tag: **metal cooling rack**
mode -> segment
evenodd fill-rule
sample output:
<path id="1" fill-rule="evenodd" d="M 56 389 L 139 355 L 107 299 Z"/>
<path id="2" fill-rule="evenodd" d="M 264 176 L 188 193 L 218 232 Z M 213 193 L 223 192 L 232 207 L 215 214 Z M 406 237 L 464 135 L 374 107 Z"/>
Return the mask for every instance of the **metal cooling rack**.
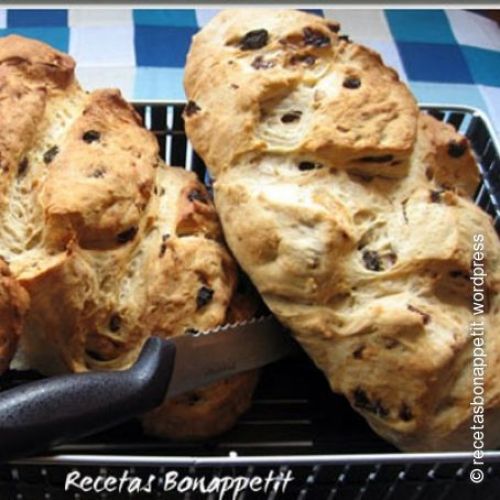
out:
<path id="1" fill-rule="evenodd" d="M 295 479 L 285 494 L 244 494 L 238 500 L 261 498 L 297 499 L 416 500 L 437 499 L 441 500 L 500 499 L 500 451 L 487 452 L 486 480 L 480 485 L 471 484 L 468 477 L 472 453 L 443 453 L 409 454 L 401 453 L 374 434 L 362 418 L 352 410 L 345 399 L 331 392 L 324 377 L 304 355 L 266 366 L 251 408 L 231 431 L 218 438 L 202 443 L 175 443 L 146 438 L 137 422 L 129 422 L 77 443 L 57 448 L 52 455 L 0 465 L 0 500 L 67 500 L 131 498 L 123 495 L 91 496 L 63 492 L 65 475 L 75 467 L 83 473 L 119 476 L 125 468 L 136 475 L 160 474 L 172 469 L 195 476 L 266 474 L 269 468 L 291 469 Z M 480 111 L 467 107 L 424 104 L 422 108 L 437 118 L 453 125 L 470 140 L 483 178 L 475 197 L 477 203 L 492 216 L 496 228 L 500 233 L 500 147 L 492 126 Z M 183 103 L 140 102 L 135 105 L 146 125 L 158 138 L 162 155 L 168 164 L 194 171 L 203 182 L 211 184 L 203 162 L 192 149 L 184 134 Z M 0 390 L 36 376 L 32 373 L 10 373 L 0 379 Z M 152 495 L 140 494 L 141 500 L 152 498 L 218 498 L 196 494 L 178 495 L 161 493 L 161 482 Z"/>

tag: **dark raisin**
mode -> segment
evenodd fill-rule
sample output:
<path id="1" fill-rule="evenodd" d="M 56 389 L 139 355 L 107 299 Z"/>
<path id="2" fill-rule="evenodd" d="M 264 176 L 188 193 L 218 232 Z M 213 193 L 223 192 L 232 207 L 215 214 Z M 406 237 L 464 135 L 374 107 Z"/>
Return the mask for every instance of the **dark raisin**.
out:
<path id="1" fill-rule="evenodd" d="M 355 406 L 357 406 L 362 408 L 370 404 L 372 404 L 371 403 L 366 394 L 360 387 L 357 387 L 353 393 L 354 401 Z"/>
<path id="2" fill-rule="evenodd" d="M 197 103 L 191 100 L 189 100 L 184 109 L 184 114 L 189 117 L 195 114 L 201 110 L 201 109 L 197 104 Z"/>
<path id="3" fill-rule="evenodd" d="M 359 408 L 364 410 L 369 411 L 380 417 L 386 417 L 389 413 L 387 409 L 381 404 L 380 400 L 371 401 L 368 397 L 365 391 L 358 386 L 353 393 L 354 401 L 354 405 Z"/>
<path id="4" fill-rule="evenodd" d="M 103 178 L 105 174 L 105 170 L 100 168 L 97 168 L 91 173 L 91 177 L 94 178 Z"/>
<path id="5" fill-rule="evenodd" d="M 407 211 L 407 207 L 406 207 L 408 200 L 406 199 L 401 203 L 402 207 L 402 211 L 404 220 L 407 225 L 409 223 Z"/>
<path id="6" fill-rule="evenodd" d="M 122 232 L 117 235 L 117 242 L 121 244 L 123 244 L 133 240 L 138 232 L 138 228 L 136 227 L 132 227 Z"/>
<path id="7" fill-rule="evenodd" d="M 262 56 L 258 56 L 252 61 L 251 66 L 255 69 L 267 69 L 271 68 L 275 66 L 275 62 L 271 60 L 265 60 Z"/>
<path id="8" fill-rule="evenodd" d="M 86 350 L 85 353 L 89 358 L 91 358 L 96 361 L 102 362 L 107 361 L 107 358 L 102 354 L 92 350 Z"/>
<path id="9" fill-rule="evenodd" d="M 383 343 L 385 348 L 390 350 L 398 346 L 400 343 L 399 341 L 392 337 L 383 337 L 382 340 Z"/>
<path id="10" fill-rule="evenodd" d="M 266 29 L 259 29 L 257 30 L 253 30 L 245 34 L 240 41 L 240 46 L 242 50 L 254 50 L 259 49 L 267 45 L 269 39 L 269 35 Z"/>
<path id="11" fill-rule="evenodd" d="M 330 45 L 331 41 L 329 37 L 320 31 L 307 27 L 303 29 L 304 39 L 305 45 L 311 45 L 315 47 L 320 48 L 326 47 Z"/>
<path id="12" fill-rule="evenodd" d="M 191 407 L 192 406 L 196 404 L 201 400 L 201 397 L 198 393 L 194 392 L 193 392 L 188 394 L 188 403 Z"/>
<path id="13" fill-rule="evenodd" d="M 455 278 L 459 278 L 470 279 L 470 276 L 466 273 L 462 271 L 458 270 L 454 270 L 449 272 L 450 277 Z"/>
<path id="14" fill-rule="evenodd" d="M 348 89 L 356 89 L 360 87 L 361 86 L 361 82 L 359 78 L 355 77 L 348 77 L 343 81 L 343 86 Z"/>
<path id="15" fill-rule="evenodd" d="M 403 402 L 400 409 L 399 414 L 400 419 L 406 422 L 407 422 L 413 419 L 413 415 L 410 409 L 407 404 Z"/>
<path id="16" fill-rule="evenodd" d="M 232 83 L 231 82 L 230 87 L 234 89 L 239 89 L 239 86 L 237 84 Z"/>
<path id="17" fill-rule="evenodd" d="M 205 195 L 199 190 L 197 189 L 193 189 L 188 195 L 188 200 L 191 202 L 198 201 L 202 203 L 207 203 L 207 199 Z"/>
<path id="18" fill-rule="evenodd" d="M 392 155 L 385 155 L 381 156 L 368 156 L 360 158 L 359 161 L 366 163 L 386 163 L 390 162 L 394 160 L 394 156 Z"/>
<path id="19" fill-rule="evenodd" d="M 44 163 L 47 164 L 51 163 L 55 157 L 59 153 L 59 149 L 58 146 L 53 146 L 48 150 L 44 153 L 43 158 Z"/>
<path id="20" fill-rule="evenodd" d="M 362 258 L 366 268 L 372 271 L 381 271 L 382 269 L 380 257 L 377 251 L 365 250 L 362 255 Z"/>
<path id="21" fill-rule="evenodd" d="M 327 25 L 329 30 L 334 33 L 338 33 L 340 30 L 340 26 L 339 24 L 329 23 Z"/>
<path id="22" fill-rule="evenodd" d="M 159 253 L 160 258 L 163 257 L 166 251 L 167 247 L 167 240 L 169 239 L 170 235 L 168 234 L 164 234 L 162 237 L 162 242 L 160 248 L 160 255 Z"/>
<path id="23" fill-rule="evenodd" d="M 198 291 L 196 300 L 197 308 L 198 309 L 208 304 L 212 299 L 214 294 L 214 290 L 206 286 L 202 286 Z"/>
<path id="24" fill-rule="evenodd" d="M 465 152 L 467 148 L 467 142 L 464 138 L 463 140 L 459 142 L 452 140 L 448 145 L 448 154 L 450 157 L 457 158 L 462 157 Z"/>
<path id="25" fill-rule="evenodd" d="M 300 171 L 307 171 L 322 168 L 322 165 L 317 163 L 307 161 L 303 161 L 299 163 L 298 167 Z"/>
<path id="26" fill-rule="evenodd" d="M 120 330 L 122 323 L 122 321 L 120 315 L 115 313 L 111 317 L 109 323 L 109 328 L 111 332 L 116 332 Z"/>
<path id="27" fill-rule="evenodd" d="M 197 335 L 199 332 L 199 330 L 194 328 L 187 328 L 184 330 L 184 334 L 187 335 Z"/>
<path id="28" fill-rule="evenodd" d="M 301 111 L 294 111 L 296 110 L 284 114 L 281 118 L 281 122 L 284 123 L 291 123 L 300 120 L 302 113 Z"/>
<path id="29" fill-rule="evenodd" d="M 310 54 L 294 54 L 290 59 L 290 64 L 295 65 L 301 63 L 303 63 L 309 66 L 313 66 L 316 61 L 316 57 Z"/>
<path id="30" fill-rule="evenodd" d="M 429 314 L 422 311 L 408 303 L 407 308 L 408 310 L 415 313 L 420 315 L 422 318 L 423 324 L 426 325 L 431 321 L 431 317 Z"/>
<path id="31" fill-rule="evenodd" d="M 441 196 L 444 191 L 445 190 L 431 190 L 430 193 L 430 198 L 431 202 L 436 203 L 440 202 L 441 200 Z"/>
<path id="32" fill-rule="evenodd" d="M 353 353 L 353 357 L 356 359 L 362 359 L 362 355 L 364 350 L 365 350 L 365 346 L 364 345 L 360 345 Z"/>
<path id="33" fill-rule="evenodd" d="M 384 418 L 388 416 L 389 415 L 389 411 L 383 406 L 380 400 L 376 400 L 374 403 L 374 413 L 378 416 Z"/>
<path id="34" fill-rule="evenodd" d="M 159 156 L 154 160 L 153 167 L 155 169 L 156 169 L 160 167 L 163 167 L 164 165 L 162 158 Z"/>
<path id="35" fill-rule="evenodd" d="M 339 40 L 344 41 L 347 43 L 351 43 L 351 41 L 348 35 L 340 35 L 338 38 Z"/>
<path id="36" fill-rule="evenodd" d="M 89 130 L 84 133 L 82 137 L 83 141 L 89 144 L 96 141 L 99 141 L 101 136 L 100 132 L 93 130 Z"/>
<path id="37" fill-rule="evenodd" d="M 29 165 L 28 159 L 27 158 L 23 158 L 21 162 L 20 162 L 18 166 L 18 170 L 17 175 L 20 177 L 24 176 L 28 169 Z"/>

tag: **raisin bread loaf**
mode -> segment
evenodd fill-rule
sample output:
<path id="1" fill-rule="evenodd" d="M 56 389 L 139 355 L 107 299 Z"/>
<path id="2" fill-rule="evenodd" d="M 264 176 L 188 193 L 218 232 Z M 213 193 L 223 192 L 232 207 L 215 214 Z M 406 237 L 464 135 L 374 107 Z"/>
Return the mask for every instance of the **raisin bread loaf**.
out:
<path id="1" fill-rule="evenodd" d="M 165 166 L 159 157 L 158 143 L 153 135 L 142 128 L 140 117 L 116 90 L 83 91 L 75 80 L 73 60 L 41 43 L 14 36 L 0 39 L 0 253 L 7 260 L 12 278 L 8 277 L 6 265 L 1 263 L 0 304 L 11 302 L 14 312 L 1 312 L 0 338 L 4 337 L 4 327 L 15 337 L 20 322 L 14 313 L 23 309 L 23 288 L 31 298 L 22 343 L 23 353 L 30 366 L 47 372 L 124 369 L 134 361 L 146 338 L 152 334 L 168 337 L 183 334 L 186 329 L 210 329 L 225 322 L 237 283 L 236 265 L 224 245 L 217 215 L 205 189 L 193 173 Z M 249 404 L 256 373 L 249 373 L 229 382 L 240 389 L 239 404 L 227 406 L 224 424 L 215 429 L 206 424 L 201 437 L 226 430 Z M 194 413 L 192 407 L 181 401 L 185 408 L 182 435 L 191 427 L 212 418 L 208 409 Z M 228 392 L 223 385 L 205 388 L 205 398 L 219 400 L 222 392 L 230 400 L 237 391 Z M 12 351 L 13 339 L 0 343 L 1 353 Z M 147 428 L 161 434 L 161 423 Z M 175 428 L 170 430 L 169 436 L 176 437 Z"/>
<path id="2" fill-rule="evenodd" d="M 496 376 L 500 366 L 500 245 L 489 217 L 469 199 L 478 185 L 478 171 L 467 140 L 446 125 L 419 111 L 413 97 L 392 69 L 386 67 L 377 54 L 339 34 L 339 25 L 299 11 L 237 10 L 220 13 L 193 39 L 185 74 L 185 90 L 190 101 L 185 113 L 187 134 L 215 177 L 215 201 L 229 246 L 273 312 L 288 327 L 327 377 L 334 391 L 342 393 L 380 435 L 405 450 L 469 449 L 471 445 L 472 357 L 474 344 L 468 330 L 473 320 L 471 266 L 477 238 L 484 246 L 488 306 L 482 318 L 489 365 L 484 379 L 488 445 L 500 445 L 500 384 Z"/>

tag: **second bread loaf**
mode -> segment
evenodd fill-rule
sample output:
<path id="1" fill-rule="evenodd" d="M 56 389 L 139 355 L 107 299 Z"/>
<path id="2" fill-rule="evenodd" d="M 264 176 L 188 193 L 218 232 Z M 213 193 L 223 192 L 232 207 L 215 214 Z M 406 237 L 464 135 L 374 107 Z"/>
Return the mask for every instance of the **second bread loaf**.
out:
<path id="1" fill-rule="evenodd" d="M 392 69 L 385 66 L 377 54 L 340 34 L 340 25 L 303 12 L 242 9 L 220 13 L 193 40 L 186 69 L 185 88 L 190 102 L 185 114 L 187 134 L 215 177 L 215 200 L 229 246 L 258 289 L 268 306 L 291 330 L 328 379 L 333 390 L 343 394 L 378 433 L 404 450 L 471 449 L 472 354 L 476 342 L 468 332 L 475 319 L 472 309 L 471 261 L 482 256 L 485 274 L 484 347 L 488 357 L 488 369 L 483 372 L 485 414 L 478 417 L 487 422 L 489 446 L 500 445 L 500 383 L 496 375 L 500 367 L 500 244 L 489 217 L 469 199 L 478 185 L 478 171 L 467 140 L 448 126 L 419 111 L 414 98 Z"/>

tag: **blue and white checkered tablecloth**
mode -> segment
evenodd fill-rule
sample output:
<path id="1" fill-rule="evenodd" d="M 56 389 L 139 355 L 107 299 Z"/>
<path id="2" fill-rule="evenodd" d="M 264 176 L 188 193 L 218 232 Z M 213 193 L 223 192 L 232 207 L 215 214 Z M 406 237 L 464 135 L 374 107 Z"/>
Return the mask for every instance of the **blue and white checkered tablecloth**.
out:
<path id="1" fill-rule="evenodd" d="M 78 62 L 78 76 L 85 87 L 91 89 L 106 86 L 119 87 L 129 100 L 184 99 L 182 84 L 183 68 L 191 37 L 218 12 L 212 9 L 152 10 L 85 8 L 75 8 L 67 10 L 46 10 L 0 9 L 0 35 L 16 33 L 42 40 L 72 55 Z M 496 23 L 477 14 L 460 10 L 429 10 L 333 9 L 316 12 L 341 22 L 343 31 L 355 41 L 368 45 L 381 53 L 386 63 L 397 69 L 403 80 L 407 81 L 419 101 L 471 105 L 486 111 L 500 135 L 500 29 Z"/>

